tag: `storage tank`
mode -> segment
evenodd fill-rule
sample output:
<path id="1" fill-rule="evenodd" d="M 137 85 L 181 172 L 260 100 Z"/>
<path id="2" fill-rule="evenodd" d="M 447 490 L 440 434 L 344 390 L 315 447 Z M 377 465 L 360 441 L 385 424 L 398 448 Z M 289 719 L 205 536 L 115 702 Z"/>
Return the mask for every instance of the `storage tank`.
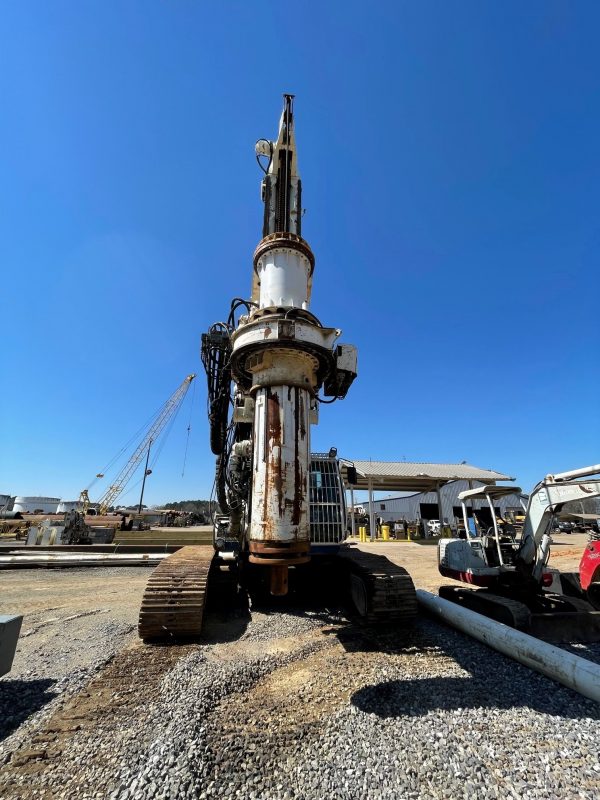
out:
<path id="1" fill-rule="evenodd" d="M 5 511 L 12 510 L 10 507 L 12 496 L 8 494 L 0 494 L 0 510 L 7 510 Z"/>
<path id="2" fill-rule="evenodd" d="M 16 496 L 14 503 L 13 510 L 23 513 L 32 513 L 37 512 L 45 514 L 53 514 L 57 512 L 58 505 L 61 498 L 34 496 Z"/>
<path id="3" fill-rule="evenodd" d="M 75 510 L 82 510 L 82 503 L 78 500 L 70 500 L 72 501 L 65 500 L 61 500 L 58 505 L 56 513 L 64 513 Z"/>

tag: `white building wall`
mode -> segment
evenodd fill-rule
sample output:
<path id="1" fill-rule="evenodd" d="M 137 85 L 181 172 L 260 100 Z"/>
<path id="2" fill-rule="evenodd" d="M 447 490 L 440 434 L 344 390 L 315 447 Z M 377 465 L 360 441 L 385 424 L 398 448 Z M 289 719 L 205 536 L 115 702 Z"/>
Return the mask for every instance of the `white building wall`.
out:
<path id="1" fill-rule="evenodd" d="M 412 495 L 408 497 L 384 498 L 376 499 L 373 503 L 375 514 L 387 521 L 396 520 L 414 521 L 421 518 L 420 507 L 421 503 L 430 504 L 438 504 L 436 491 L 427 493 Z M 454 521 L 453 506 L 461 506 L 457 494 L 470 488 L 474 488 L 485 485 L 478 481 L 472 481 L 470 487 L 468 481 L 460 480 L 447 484 L 440 489 L 440 496 L 445 523 Z M 521 507 L 518 494 L 512 494 L 495 501 L 495 506 L 504 512 L 508 509 Z M 369 513 L 369 502 L 365 501 L 360 504 L 364 506 L 366 512 Z M 475 508 L 482 508 L 482 501 L 475 501 Z M 488 505 L 484 501 L 483 505 Z M 384 505 L 385 509 L 380 508 Z"/>

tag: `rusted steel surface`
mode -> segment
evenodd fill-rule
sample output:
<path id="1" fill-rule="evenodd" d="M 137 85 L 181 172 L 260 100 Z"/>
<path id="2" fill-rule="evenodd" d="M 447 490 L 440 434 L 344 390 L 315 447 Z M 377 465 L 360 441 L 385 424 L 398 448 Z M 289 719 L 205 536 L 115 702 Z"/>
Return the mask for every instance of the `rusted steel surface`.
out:
<path id="1" fill-rule="evenodd" d="M 297 542 L 305 543 L 308 551 L 309 533 L 308 487 L 309 453 L 309 429 L 308 416 L 310 404 L 308 390 L 295 386 L 282 385 L 260 388 L 256 394 L 256 417 L 255 430 L 257 434 L 254 452 L 253 499 L 253 516 L 250 533 L 250 542 L 290 543 Z"/>
<path id="2" fill-rule="evenodd" d="M 300 237 L 290 232 L 277 232 L 265 236 L 259 243 L 255 250 L 253 257 L 253 262 L 254 270 L 257 270 L 258 263 L 262 256 L 270 250 L 279 250 L 291 249 L 299 251 L 308 261 L 310 265 L 310 276 L 312 276 L 315 264 L 315 257 L 310 247 L 306 241 Z"/>
<path id="3" fill-rule="evenodd" d="M 288 591 L 288 565 L 282 565 L 280 566 L 272 566 L 270 570 L 270 594 L 274 596 L 285 596 Z"/>
<path id="4" fill-rule="evenodd" d="M 249 542 L 249 549 L 250 552 L 249 561 L 256 564 L 280 566 L 281 565 L 302 564 L 310 561 L 309 551 L 310 547 L 310 542 L 302 542 L 296 541 L 288 544 L 276 542 Z"/>
<path id="5" fill-rule="evenodd" d="M 85 520 L 86 524 L 93 526 L 105 526 L 118 527 L 121 522 L 122 516 L 131 517 L 131 511 L 123 514 L 107 515 L 86 515 Z M 36 526 L 45 520 L 49 520 L 57 524 L 63 522 L 65 518 L 65 513 L 59 514 L 23 514 L 22 523 L 28 522 L 32 526 Z"/>

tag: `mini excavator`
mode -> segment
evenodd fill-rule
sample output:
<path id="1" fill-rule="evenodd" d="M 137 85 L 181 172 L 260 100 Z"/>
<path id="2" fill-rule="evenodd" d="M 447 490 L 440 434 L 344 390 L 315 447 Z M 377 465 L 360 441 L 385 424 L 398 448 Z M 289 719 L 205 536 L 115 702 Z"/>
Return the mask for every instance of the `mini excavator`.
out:
<path id="1" fill-rule="evenodd" d="M 303 208 L 294 129 L 293 95 L 285 94 L 277 140 L 259 139 L 255 148 L 257 161 L 262 170 L 261 195 L 264 206 L 262 237 L 254 253 L 251 297 L 233 299 L 227 321 L 216 323 L 202 336 L 201 357 L 207 376 L 211 451 L 216 457 L 215 487 L 220 513 L 215 516 L 213 546 L 186 546 L 164 560 L 151 575 L 142 601 L 138 633 L 143 640 L 179 639 L 200 636 L 206 598 L 225 578 L 242 586 L 262 584 L 273 597 L 286 595 L 290 584 L 310 584 L 310 566 L 318 562 L 341 577 L 359 615 L 368 623 L 408 623 L 417 613 L 415 589 L 409 573 L 382 556 L 367 554 L 342 542 L 346 535 L 345 494 L 335 447 L 327 454 L 311 454 L 310 427 L 317 423 L 320 405 L 344 398 L 357 374 L 356 347 L 338 342 L 341 330 L 325 326 L 309 309 L 316 256 L 301 235 Z"/>
<path id="2" fill-rule="evenodd" d="M 544 639 L 600 641 L 600 570 L 596 569 L 599 550 L 596 542 L 590 542 L 580 564 L 580 575 L 547 568 L 552 540 L 550 534 L 555 516 L 571 503 L 600 497 L 600 464 L 560 473 L 549 474 L 533 488 L 528 500 L 522 532 L 518 537 L 515 528 L 498 520 L 493 503 L 503 496 L 521 492 L 517 486 L 485 486 L 460 492 L 466 538 L 441 539 L 438 546 L 439 569 L 442 575 L 480 588 L 474 589 L 451 585 L 439 587 L 440 596 L 503 623 Z M 472 514 L 477 515 L 474 502 L 484 502 L 491 512 L 492 526 L 480 536 L 469 537 L 467 502 L 471 504 Z"/>

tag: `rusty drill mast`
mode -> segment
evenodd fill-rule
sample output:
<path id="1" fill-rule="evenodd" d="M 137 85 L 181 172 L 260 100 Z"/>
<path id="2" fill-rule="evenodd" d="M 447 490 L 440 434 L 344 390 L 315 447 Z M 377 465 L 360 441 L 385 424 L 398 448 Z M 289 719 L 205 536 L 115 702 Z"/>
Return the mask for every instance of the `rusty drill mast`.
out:
<path id="1" fill-rule="evenodd" d="M 216 457 L 215 487 L 220 513 L 215 516 L 214 546 L 185 547 L 163 561 L 151 576 L 141 607 L 139 633 L 145 639 L 199 635 L 210 574 L 227 571 L 235 581 L 248 586 L 258 574 L 272 595 L 286 595 L 290 568 L 302 580 L 309 562 L 327 553 L 326 569 L 343 568 L 348 589 L 360 614 L 370 621 L 408 620 L 417 612 L 414 587 L 407 573 L 381 556 L 370 556 L 341 543 L 347 533 L 344 490 L 334 448 L 330 456 L 310 454 L 310 427 L 317 422 L 321 391 L 331 401 L 344 398 L 357 373 L 356 347 L 337 343 L 341 330 L 325 327 L 309 309 L 315 258 L 309 245 L 301 236 L 301 189 L 294 133 L 293 95 L 286 94 L 276 141 L 261 139 L 256 143 L 256 157 L 264 173 L 260 189 L 264 205 L 263 236 L 254 253 L 251 299 L 234 298 L 227 321 L 215 324 L 202 337 L 201 353 L 208 380 L 208 410 L 211 448 Z M 322 520 L 326 519 L 327 532 L 324 537 Z"/>

